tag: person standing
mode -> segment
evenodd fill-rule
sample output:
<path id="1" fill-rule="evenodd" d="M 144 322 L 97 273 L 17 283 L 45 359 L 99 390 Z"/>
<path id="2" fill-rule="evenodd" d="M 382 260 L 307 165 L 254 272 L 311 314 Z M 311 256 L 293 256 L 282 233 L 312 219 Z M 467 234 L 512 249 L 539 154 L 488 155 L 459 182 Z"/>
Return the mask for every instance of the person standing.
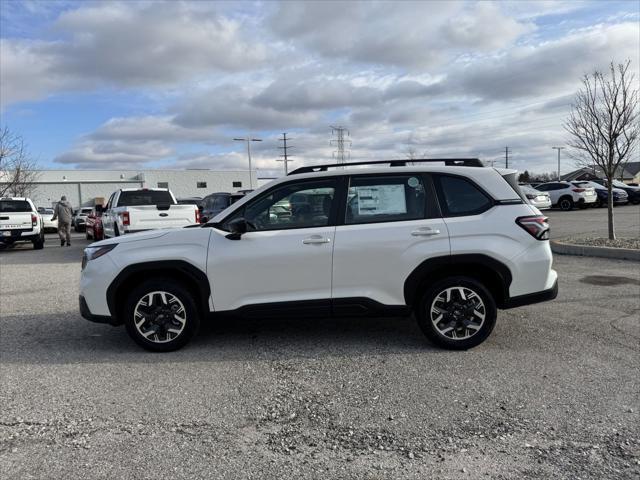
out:
<path id="1" fill-rule="evenodd" d="M 67 246 L 70 246 L 71 234 L 71 224 L 73 212 L 71 205 L 67 201 L 66 196 L 63 195 L 54 210 L 54 214 L 52 220 L 58 219 L 58 233 L 61 242 L 61 246 L 65 246 L 65 240 Z"/>

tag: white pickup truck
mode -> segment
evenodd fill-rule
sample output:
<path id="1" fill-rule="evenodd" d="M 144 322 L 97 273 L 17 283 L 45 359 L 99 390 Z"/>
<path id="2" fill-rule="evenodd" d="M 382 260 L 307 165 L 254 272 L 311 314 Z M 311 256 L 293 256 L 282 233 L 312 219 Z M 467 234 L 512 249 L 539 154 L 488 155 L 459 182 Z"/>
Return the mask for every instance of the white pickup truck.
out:
<path id="1" fill-rule="evenodd" d="M 34 249 L 43 249 L 45 240 L 43 221 L 32 201 L 28 198 L 16 197 L 4 197 L 0 199 L 0 245 L 8 246 L 18 242 L 29 242 L 33 243 Z"/>
<path id="2" fill-rule="evenodd" d="M 111 195 L 105 207 L 102 219 L 105 238 L 116 237 L 128 233 L 133 233 L 147 230 L 180 227 L 200 222 L 200 212 L 196 205 L 179 205 L 174 196 L 168 189 L 154 188 L 139 188 L 137 189 L 120 189 Z"/>

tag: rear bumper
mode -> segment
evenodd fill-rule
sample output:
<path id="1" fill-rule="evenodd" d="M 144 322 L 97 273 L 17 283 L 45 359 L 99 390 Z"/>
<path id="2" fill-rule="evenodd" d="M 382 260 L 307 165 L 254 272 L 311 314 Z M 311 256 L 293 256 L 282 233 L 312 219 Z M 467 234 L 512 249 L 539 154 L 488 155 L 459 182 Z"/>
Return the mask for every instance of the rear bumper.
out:
<path id="1" fill-rule="evenodd" d="M 84 297 L 85 296 L 80 295 L 79 298 L 79 308 L 81 316 L 87 320 L 97 323 L 101 323 L 115 325 L 117 324 L 111 316 L 94 315 L 91 312 Z"/>
<path id="2" fill-rule="evenodd" d="M 41 235 L 41 233 L 36 231 L 31 230 L 19 229 L 13 230 L 6 230 L 0 231 L 0 243 L 12 243 L 20 241 L 33 241 L 38 239 Z M 9 231 L 11 234 L 5 237 L 4 232 Z"/>
<path id="3" fill-rule="evenodd" d="M 500 308 L 505 309 L 515 308 L 521 306 L 543 302 L 555 299 L 558 294 L 558 285 L 557 278 L 553 285 L 550 289 L 509 298 L 509 299 L 500 306 Z"/>

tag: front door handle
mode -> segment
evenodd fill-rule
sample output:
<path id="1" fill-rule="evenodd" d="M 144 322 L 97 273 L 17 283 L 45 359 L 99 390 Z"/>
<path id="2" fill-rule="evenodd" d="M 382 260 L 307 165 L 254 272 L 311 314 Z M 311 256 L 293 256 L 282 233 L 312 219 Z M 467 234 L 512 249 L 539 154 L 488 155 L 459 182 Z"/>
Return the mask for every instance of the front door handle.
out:
<path id="1" fill-rule="evenodd" d="M 424 227 L 413 231 L 411 233 L 412 236 L 426 236 L 426 237 L 438 235 L 440 234 L 440 230 L 438 229 L 433 229 L 429 227 Z"/>
<path id="2" fill-rule="evenodd" d="M 320 235 L 313 235 L 310 237 L 306 238 L 303 240 L 303 244 L 323 244 L 331 242 L 330 238 L 323 237 Z"/>

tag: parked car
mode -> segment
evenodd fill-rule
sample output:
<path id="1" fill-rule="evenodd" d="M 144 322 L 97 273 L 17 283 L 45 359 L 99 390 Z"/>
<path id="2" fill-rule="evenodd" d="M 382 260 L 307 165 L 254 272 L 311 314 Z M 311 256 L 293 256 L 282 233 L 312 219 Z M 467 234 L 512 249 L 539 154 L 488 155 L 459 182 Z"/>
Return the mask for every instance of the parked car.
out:
<path id="1" fill-rule="evenodd" d="M 594 205 L 597 201 L 597 195 L 593 187 L 585 187 L 587 188 L 578 187 L 569 182 L 550 182 L 538 185 L 536 189 L 540 191 L 548 192 L 553 206 L 559 207 L 562 210 L 566 211 L 571 210 L 576 206 L 583 208 Z"/>
<path id="2" fill-rule="evenodd" d="M 640 204 L 640 187 L 624 184 L 626 183 L 616 180 L 612 181 L 612 187 L 622 190 L 626 192 L 630 203 L 635 204 Z M 601 185 L 606 188 L 607 184 L 607 181 L 603 179 L 597 179 L 592 181 Z"/>
<path id="3" fill-rule="evenodd" d="M 93 208 L 91 213 L 87 217 L 85 227 L 86 240 L 91 240 L 98 241 L 104 239 L 104 234 L 102 222 L 102 218 L 103 210 L 101 205 L 100 205 Z"/>
<path id="4" fill-rule="evenodd" d="M 75 209 L 72 219 L 72 225 L 76 232 L 84 231 L 87 217 L 92 211 L 92 207 L 82 207 L 76 210 Z"/>
<path id="5" fill-rule="evenodd" d="M 0 199 L 0 244 L 7 246 L 20 242 L 31 242 L 35 250 L 44 248 L 45 239 L 43 220 L 33 203 L 30 199 L 22 197 L 4 197 Z"/>
<path id="6" fill-rule="evenodd" d="M 545 210 L 551 208 L 552 203 L 549 194 L 545 192 L 540 191 L 530 186 L 525 184 L 518 185 L 527 199 L 528 199 L 529 203 L 535 206 L 540 210 Z"/>
<path id="7" fill-rule="evenodd" d="M 58 220 L 52 220 L 55 211 L 51 208 L 42 207 L 38 207 L 38 212 L 42 218 L 43 222 L 43 227 L 45 232 L 50 231 L 57 231 L 58 225 Z"/>
<path id="8" fill-rule="evenodd" d="M 558 274 L 553 270 L 547 218 L 525 200 L 516 183 L 516 171 L 484 168 L 478 159 L 441 162 L 420 160 L 408 167 L 406 161 L 385 162 L 395 167 L 381 167 L 382 162 L 370 162 L 374 168 L 349 168 L 364 163 L 324 165 L 317 171 L 305 166 L 250 193 L 205 224 L 108 239 L 84 249 L 79 298 L 81 316 L 92 321 L 123 325 L 136 343 L 151 351 L 170 351 L 184 346 L 198 329 L 201 319 L 216 312 L 261 316 L 303 316 L 410 315 L 413 311 L 423 332 L 433 343 L 449 349 L 469 349 L 483 342 L 492 332 L 499 310 L 556 298 Z M 289 209 L 289 215 L 274 215 L 274 207 Z"/>
<path id="9" fill-rule="evenodd" d="M 589 187 L 594 188 L 597 195 L 597 200 L 594 206 L 601 207 L 606 207 L 608 202 L 608 192 L 607 188 L 600 184 L 590 181 L 573 181 L 572 184 L 580 188 L 585 188 Z M 624 190 L 613 188 L 612 191 L 614 205 L 624 204 L 628 203 L 628 195 Z"/>
<path id="10" fill-rule="evenodd" d="M 201 222 L 205 223 L 210 219 L 217 215 L 228 207 L 244 197 L 245 193 L 216 192 L 218 193 L 213 193 L 205 197 L 202 201 L 201 218 Z"/>
<path id="11" fill-rule="evenodd" d="M 140 189 L 121 189 L 113 193 L 109 199 L 102 217 L 102 222 L 105 238 L 116 237 L 123 234 L 139 232 L 147 230 L 180 227 L 200 222 L 200 212 L 196 205 L 178 205 L 174 196 L 168 189 L 158 188 L 142 188 Z"/>

